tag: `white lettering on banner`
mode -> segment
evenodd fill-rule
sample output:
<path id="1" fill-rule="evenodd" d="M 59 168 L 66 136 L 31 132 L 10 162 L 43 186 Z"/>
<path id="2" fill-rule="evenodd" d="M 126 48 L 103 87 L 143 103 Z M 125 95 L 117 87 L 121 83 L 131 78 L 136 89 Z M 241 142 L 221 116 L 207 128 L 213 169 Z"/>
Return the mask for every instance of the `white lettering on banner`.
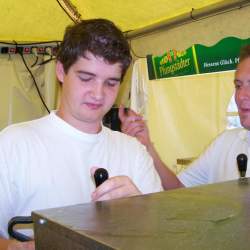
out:
<path id="1" fill-rule="evenodd" d="M 204 62 L 204 68 L 209 67 L 214 67 L 219 66 L 219 62 L 212 62 L 210 63 Z"/>
<path id="2" fill-rule="evenodd" d="M 233 63 L 234 62 L 230 59 L 224 59 L 220 61 L 220 65 L 228 65 Z"/>
<path id="3" fill-rule="evenodd" d="M 234 61 L 230 58 L 231 59 L 223 59 L 219 61 L 213 62 L 204 62 L 204 68 L 215 67 L 224 65 L 228 65 L 232 64 L 237 63 L 239 62 L 239 58 L 235 58 Z"/>
<path id="4" fill-rule="evenodd" d="M 235 59 L 235 63 L 238 64 L 239 62 L 239 57 L 236 57 Z"/>

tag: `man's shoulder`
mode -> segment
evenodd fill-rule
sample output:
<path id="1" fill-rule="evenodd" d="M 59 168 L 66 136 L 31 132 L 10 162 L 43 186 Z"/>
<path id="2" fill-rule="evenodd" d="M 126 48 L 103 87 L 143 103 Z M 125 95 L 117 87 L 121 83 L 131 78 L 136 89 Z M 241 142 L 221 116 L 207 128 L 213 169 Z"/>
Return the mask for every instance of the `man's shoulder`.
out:
<path id="1" fill-rule="evenodd" d="M 3 139 L 7 137 L 8 138 L 14 137 L 17 138 L 20 136 L 22 136 L 22 137 L 28 134 L 28 133 L 32 133 L 32 132 L 40 127 L 48 120 L 48 116 L 45 116 L 40 118 L 28 121 L 12 124 L 8 126 L 1 130 L 0 134 L 0 138 Z"/>
<path id="2" fill-rule="evenodd" d="M 248 130 L 247 130 L 243 128 L 237 128 L 233 129 L 227 129 L 220 134 L 217 138 L 219 140 L 235 140 L 239 139 L 240 140 L 245 140 L 243 139 L 247 138 Z"/>
<path id="3" fill-rule="evenodd" d="M 213 152 L 213 154 L 218 154 L 219 157 L 221 153 L 222 152 L 227 152 L 227 151 L 232 149 L 232 147 L 236 148 L 240 145 L 246 145 L 244 144 L 248 143 L 248 130 L 247 130 L 243 128 L 237 128 L 233 129 L 228 129 L 219 134 L 214 141 L 213 140 L 209 146 L 208 145 L 209 152 Z"/>

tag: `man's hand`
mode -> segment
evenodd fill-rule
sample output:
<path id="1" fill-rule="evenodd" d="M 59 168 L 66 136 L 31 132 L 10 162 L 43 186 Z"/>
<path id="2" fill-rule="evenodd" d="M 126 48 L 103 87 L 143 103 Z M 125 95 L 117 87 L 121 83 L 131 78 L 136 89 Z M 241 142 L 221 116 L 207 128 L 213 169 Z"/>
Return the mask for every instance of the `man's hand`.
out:
<path id="1" fill-rule="evenodd" d="M 13 241 L 13 242 L 9 244 L 7 250 L 35 250 L 35 243 L 34 241 L 24 242 Z"/>
<path id="2" fill-rule="evenodd" d="M 92 194 L 92 200 L 94 201 L 98 201 L 115 199 L 124 197 L 128 197 L 142 194 L 128 176 L 117 176 L 116 177 L 112 177 L 108 179 L 103 183 L 99 186 L 96 189 Z M 97 168 L 92 166 L 91 171 L 91 175 L 93 176 L 95 171 Z"/>
<path id="3" fill-rule="evenodd" d="M 137 138 L 141 143 L 145 145 L 148 152 L 151 156 L 154 162 L 155 169 L 156 169 L 161 179 L 163 186 L 165 190 L 183 187 L 183 185 L 176 176 L 166 165 L 161 159 L 153 144 L 150 139 L 149 132 L 146 124 L 142 117 L 138 114 L 131 110 L 126 113 L 122 105 L 119 109 L 119 117 L 121 121 L 121 131 L 129 135 Z"/>
<path id="4" fill-rule="evenodd" d="M 148 128 L 142 116 L 133 111 L 130 108 L 126 114 L 124 107 L 122 105 L 119 109 L 119 118 L 121 121 L 121 131 L 126 134 L 135 137 L 143 144 L 147 147 L 151 145 L 151 143 Z"/>

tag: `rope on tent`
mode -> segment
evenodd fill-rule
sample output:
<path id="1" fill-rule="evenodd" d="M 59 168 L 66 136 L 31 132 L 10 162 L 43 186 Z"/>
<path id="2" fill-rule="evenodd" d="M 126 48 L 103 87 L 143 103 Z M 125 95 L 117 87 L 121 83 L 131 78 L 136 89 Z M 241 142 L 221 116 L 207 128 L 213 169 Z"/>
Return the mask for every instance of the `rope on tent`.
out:
<path id="1" fill-rule="evenodd" d="M 19 55 L 20 55 L 25 66 L 28 72 L 29 72 L 32 79 L 34 83 L 36 89 L 41 101 L 48 113 L 50 113 L 50 111 L 44 100 L 40 91 L 37 83 L 34 76 L 28 66 L 26 62 L 22 53 L 19 53 Z"/>
<path id="2" fill-rule="evenodd" d="M 15 42 L 11 45 L 15 45 L 15 47 L 13 48 L 3 47 L 1 50 L 2 54 L 4 51 L 6 55 L 8 53 L 10 56 L 9 50 L 10 52 L 12 48 L 12 53 L 10 54 L 18 54 L 20 55 L 25 67 L 29 73 L 32 79 L 38 94 L 41 101 L 48 113 L 50 113 L 50 111 L 44 100 L 37 83 L 33 74 L 28 66 L 26 61 L 24 57 L 24 54 L 28 54 L 35 53 L 31 50 L 26 50 L 27 48 L 20 47 L 18 43 L 14 41 Z"/>
<path id="3" fill-rule="evenodd" d="M 74 23 L 78 23 L 81 22 L 81 15 L 78 11 L 76 7 L 69 1 L 71 0 L 57 0 L 57 1 L 60 6 L 64 11 L 70 18 Z"/>

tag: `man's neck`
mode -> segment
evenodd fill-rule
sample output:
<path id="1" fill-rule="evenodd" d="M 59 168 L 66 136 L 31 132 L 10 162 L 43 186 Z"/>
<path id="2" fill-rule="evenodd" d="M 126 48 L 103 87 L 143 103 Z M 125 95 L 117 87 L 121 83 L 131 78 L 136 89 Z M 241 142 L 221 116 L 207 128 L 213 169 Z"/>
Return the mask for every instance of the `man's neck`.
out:
<path id="1" fill-rule="evenodd" d="M 95 122 L 91 123 L 83 122 L 68 116 L 63 112 L 60 111 L 60 108 L 55 114 L 67 123 L 77 129 L 84 133 L 92 134 L 96 134 L 100 132 L 102 128 L 102 127 L 101 123 Z"/>

